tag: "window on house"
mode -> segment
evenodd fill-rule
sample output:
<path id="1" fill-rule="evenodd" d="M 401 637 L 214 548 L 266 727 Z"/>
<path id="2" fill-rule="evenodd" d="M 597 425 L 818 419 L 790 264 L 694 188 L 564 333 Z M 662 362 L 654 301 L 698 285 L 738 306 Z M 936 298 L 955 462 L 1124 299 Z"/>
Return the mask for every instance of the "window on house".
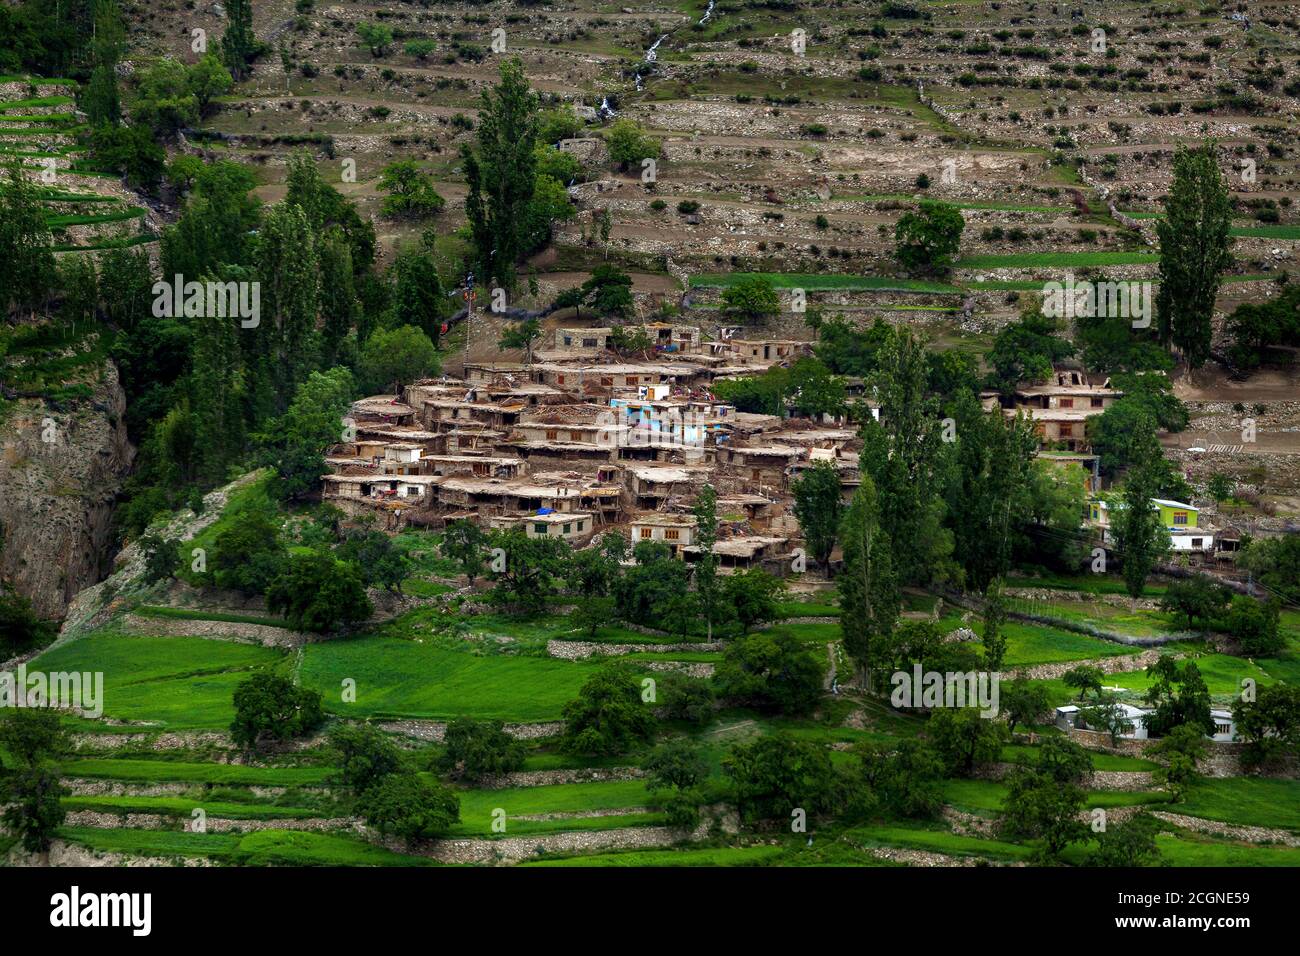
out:
<path id="1" fill-rule="evenodd" d="M 652 529 L 648 527 L 644 527 L 640 529 L 640 537 L 643 539 L 648 539 L 652 537 Z"/>
<path id="2" fill-rule="evenodd" d="M 548 532 L 548 526 L 544 523 L 536 523 L 534 526 L 535 533 L 541 535 L 546 535 Z"/>
<path id="3" fill-rule="evenodd" d="M 597 339 L 593 338 L 583 338 L 583 347 L 593 348 L 597 347 Z"/>
<path id="4" fill-rule="evenodd" d="M 1185 512 L 1174 512 L 1173 517 L 1173 523 L 1177 526 L 1184 526 L 1188 524 L 1188 514 Z"/>
<path id="5" fill-rule="evenodd" d="M 467 448 L 472 447 L 473 443 L 472 438 L 464 436 L 458 437 L 458 446 L 462 448 Z"/>
<path id="6" fill-rule="evenodd" d="M 1099 397 L 1093 397 L 1091 400 L 1091 408 L 1099 408 L 1103 407 L 1103 399 Z"/>
<path id="7" fill-rule="evenodd" d="M 571 430 L 569 433 L 569 437 L 570 441 L 576 442 L 581 440 L 581 432 Z"/>
<path id="8" fill-rule="evenodd" d="M 1061 424 L 1059 427 L 1059 433 L 1062 438 L 1073 437 L 1073 424 Z"/>
<path id="9" fill-rule="evenodd" d="M 1231 732 L 1231 725 L 1225 723 L 1215 722 L 1215 733 L 1221 735 L 1229 735 Z"/>
<path id="10" fill-rule="evenodd" d="M 762 475 L 760 469 L 754 468 L 751 472 L 751 476 L 753 480 L 761 480 Z"/>
<path id="11" fill-rule="evenodd" d="M 569 336 L 564 336 L 564 345 L 569 347 L 572 343 L 572 338 Z"/>
<path id="12" fill-rule="evenodd" d="M 577 531 L 581 532 L 585 529 L 585 522 L 579 521 L 577 527 Z"/>
<path id="13" fill-rule="evenodd" d="M 564 375 L 557 375 L 557 384 L 564 385 L 566 379 Z"/>
<path id="14" fill-rule="evenodd" d="M 671 528 L 665 530 L 665 540 L 678 540 L 680 536 L 679 529 Z"/>
<path id="15" fill-rule="evenodd" d="M 1191 546 L 1195 549 L 1199 549 L 1203 547 L 1203 538 L 1193 538 L 1191 542 Z"/>
<path id="16" fill-rule="evenodd" d="M 571 524 L 563 524 L 563 533 L 567 535 L 567 534 L 571 533 Z"/>
<path id="17" fill-rule="evenodd" d="M 556 440 L 558 436 L 558 430 L 547 430 L 545 434 L 547 440 Z"/>
<path id="18" fill-rule="evenodd" d="M 600 380 L 601 385 L 607 387 L 613 387 L 613 377 L 602 377 Z"/>
<path id="19" fill-rule="evenodd" d="M 1073 408 L 1074 402 L 1072 398 L 1061 398 L 1059 401 L 1059 407 L 1065 409 Z"/>

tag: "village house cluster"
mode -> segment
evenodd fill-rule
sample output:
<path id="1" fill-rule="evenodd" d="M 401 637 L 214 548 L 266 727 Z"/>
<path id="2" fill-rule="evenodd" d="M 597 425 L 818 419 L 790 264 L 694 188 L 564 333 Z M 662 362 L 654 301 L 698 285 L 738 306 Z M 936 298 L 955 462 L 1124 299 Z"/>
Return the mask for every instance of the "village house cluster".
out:
<path id="1" fill-rule="evenodd" d="M 651 347 L 642 357 L 621 357 L 609 350 L 611 328 L 560 326 L 527 363 L 465 362 L 462 377 L 423 380 L 404 386 L 400 395 L 376 395 L 354 402 L 349 419 L 350 438 L 328 450 L 323 496 L 349 513 L 380 515 L 380 526 L 394 531 L 410 525 L 438 528 L 455 519 L 473 520 L 486 529 L 521 528 L 528 536 L 562 538 L 579 547 L 608 530 L 618 530 L 631 541 L 662 540 L 688 561 L 697 556 L 691 507 L 702 485 L 711 484 L 719 495 L 720 534 L 714 548 L 723 569 L 764 566 L 777 571 L 800 543 L 790 487 L 804 470 L 824 461 L 838 470 L 846 503 L 859 485 L 857 425 L 839 416 L 801 417 L 790 403 L 784 415 L 744 413 L 716 397 L 715 382 L 756 375 L 809 354 L 811 342 L 744 337 L 731 331 L 655 322 L 643 328 Z M 1107 409 L 1123 393 L 1078 371 L 1057 370 L 1052 383 L 1022 387 L 1009 396 L 984 393 L 985 407 L 1030 418 L 1040 438 L 1040 456 L 1077 475 L 1091 501 L 1080 522 L 1106 547 L 1109 506 L 1086 438 L 1086 419 Z M 1206 556 L 1214 552 L 1214 535 L 1197 527 L 1196 508 L 1159 502 L 1179 552 Z M 873 415 L 880 414 L 861 380 L 846 379 L 847 394 Z"/>
<path id="2" fill-rule="evenodd" d="M 788 364 L 809 353 L 810 342 L 706 335 L 697 327 L 657 323 L 644 327 L 654 354 L 622 360 L 607 351 L 609 328 L 557 328 L 529 364 L 466 362 L 463 377 L 426 380 L 404 386 L 400 395 L 371 396 L 354 403 L 350 413 L 350 438 L 328 450 L 323 497 L 352 514 L 380 514 L 382 527 L 393 530 L 410 525 L 440 527 L 453 520 L 470 519 L 489 529 L 521 528 L 528 536 L 562 538 L 580 547 L 597 534 L 616 529 L 631 541 L 662 540 L 687 561 L 698 555 L 691 506 L 703 484 L 711 484 L 718 493 L 719 535 L 714 549 L 723 568 L 769 567 L 788 560 L 800 530 L 792 514 L 791 481 L 816 461 L 830 462 L 840 471 L 846 501 L 857 487 L 860 443 L 855 426 L 845 420 L 745 413 L 716 397 L 712 384 L 722 379 L 759 374 L 776 364 Z"/>

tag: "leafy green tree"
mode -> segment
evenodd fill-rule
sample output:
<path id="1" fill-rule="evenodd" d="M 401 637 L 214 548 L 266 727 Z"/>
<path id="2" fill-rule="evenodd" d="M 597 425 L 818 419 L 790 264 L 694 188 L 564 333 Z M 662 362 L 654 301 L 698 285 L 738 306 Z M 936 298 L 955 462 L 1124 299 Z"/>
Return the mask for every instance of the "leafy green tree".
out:
<path id="1" fill-rule="evenodd" d="M 1212 620 L 1226 609 L 1232 596 L 1229 590 L 1205 574 L 1199 574 L 1189 579 L 1170 582 L 1160 603 L 1161 610 L 1185 617 L 1188 631 L 1194 629 L 1199 619 L 1203 626 L 1208 626 Z"/>
<path id="2" fill-rule="evenodd" d="M 563 707 L 564 729 L 560 739 L 560 749 L 567 753 L 614 755 L 623 754 L 650 739 L 654 732 L 656 723 L 651 709 L 643 699 L 641 683 L 632 669 L 623 664 L 611 664 L 601 668 L 583 684 L 577 697 Z"/>
<path id="3" fill-rule="evenodd" d="M 403 51 L 406 55 L 414 57 L 419 60 L 424 61 L 436 48 L 436 42 L 426 39 L 407 40 L 403 46 Z"/>
<path id="4" fill-rule="evenodd" d="M 163 581 L 171 580 L 180 562 L 179 542 L 174 539 L 167 539 L 155 534 L 143 538 L 140 542 L 140 547 L 145 557 L 145 569 L 142 577 L 144 582 L 151 585 Z"/>
<path id="5" fill-rule="evenodd" d="M 191 354 L 192 369 L 189 382 L 195 429 L 196 456 L 199 461 L 196 476 L 205 487 L 212 487 L 223 481 L 232 462 L 239 458 L 245 446 L 243 412 L 243 366 L 234 317 L 203 315 L 192 319 L 193 343 Z"/>
<path id="6" fill-rule="evenodd" d="M 267 512 L 256 508 L 239 512 L 228 527 L 217 535 L 214 541 L 215 554 L 209 556 L 211 574 L 218 587 L 235 589 L 247 594 L 263 593 L 274 577 L 279 573 L 289 553 L 279 538 L 279 526 Z"/>
<path id="7" fill-rule="evenodd" d="M 904 214 L 895 227 L 896 257 L 907 270 L 919 272 L 942 272 L 947 270 L 958 250 L 965 222 L 960 210 L 948 204 L 922 200 L 918 211 Z"/>
<path id="8" fill-rule="evenodd" d="M 1132 732 L 1135 726 L 1126 709 L 1114 694 L 1099 692 L 1096 699 L 1091 705 L 1083 707 L 1079 714 L 1088 728 L 1108 733 L 1111 739 L 1112 746 L 1117 746 L 1121 736 Z"/>
<path id="9" fill-rule="evenodd" d="M 58 711 L 48 707 L 18 707 L 9 712 L 0 719 L 0 753 L 6 754 L 11 762 L 11 767 L 35 769 L 48 760 L 55 760 L 67 754 L 72 748 L 71 738 Z"/>
<path id="10" fill-rule="evenodd" d="M 1043 739 L 1038 748 L 1037 761 L 1038 770 L 1059 784 L 1081 784 L 1089 778 L 1092 772 L 1092 759 L 1088 751 L 1076 742 L 1062 737 L 1048 736 Z"/>
<path id="11" fill-rule="evenodd" d="M 950 775 L 971 776 L 977 768 L 997 761 L 1008 736 L 1006 724 L 982 717 L 978 709 L 971 707 L 932 710 L 927 729 L 927 735 L 944 761 Z"/>
<path id="12" fill-rule="evenodd" d="M 1018 679 L 999 684 L 999 709 L 1007 718 L 1008 731 L 1013 734 L 1017 726 L 1032 726 L 1049 708 L 1049 699 L 1044 685 Z"/>
<path id="13" fill-rule="evenodd" d="M 708 766 L 698 745 L 685 738 L 674 738 L 656 748 L 644 763 L 648 775 L 647 789 L 664 804 L 670 825 L 681 827 L 694 827 L 698 821 L 698 808 L 703 799 L 699 787 L 708 775 Z"/>
<path id="14" fill-rule="evenodd" d="M 48 853 L 58 829 L 66 820 L 67 810 L 61 799 L 71 795 L 72 791 L 61 783 L 58 764 L 45 759 L 33 766 L 23 767 L 0 779 L 0 799 L 8 804 L 0 818 L 8 829 L 18 837 L 25 850 L 40 854 L 48 862 Z"/>
<path id="15" fill-rule="evenodd" d="M 125 42 L 125 31 L 122 24 L 121 13 L 115 0 L 94 0 L 95 33 L 91 48 L 93 65 L 90 77 L 81 95 L 81 106 L 91 126 L 106 124 L 115 125 L 121 121 L 121 104 L 116 72 Z"/>
<path id="16" fill-rule="evenodd" d="M 248 75 L 250 64 L 260 51 L 260 46 L 253 32 L 252 0 L 229 0 L 225 5 L 227 20 L 226 30 L 220 42 L 221 59 L 235 80 L 243 80 Z"/>
<path id="17" fill-rule="evenodd" d="M 286 408 L 296 388 L 306 377 L 311 368 L 320 296 L 319 255 L 314 231 L 303 209 L 289 202 L 272 206 L 265 217 L 258 239 L 258 272 L 261 283 L 262 313 L 257 331 L 260 340 L 266 347 L 262 354 L 262 376 L 273 385 L 276 410 Z"/>
<path id="18" fill-rule="evenodd" d="M 440 333 L 440 320 L 444 313 L 446 301 L 436 267 L 429 256 L 412 250 L 400 253 L 389 271 L 394 278 L 392 300 L 395 325 L 418 327 L 436 346 Z"/>
<path id="19" fill-rule="evenodd" d="M 891 550 L 887 534 L 880 525 L 876 488 L 869 475 L 864 475 L 844 518 L 841 530 L 844 558 L 843 571 L 837 580 L 844 648 L 856 666 L 860 678 L 869 688 L 881 643 L 892 631 L 898 617 L 901 599 L 893 569 Z"/>
<path id="20" fill-rule="evenodd" d="M 320 693 L 296 686 L 288 678 L 264 670 L 254 674 L 236 686 L 233 696 L 235 718 L 230 727 L 233 742 L 246 749 L 255 749 L 268 739 L 281 741 L 303 736 L 318 727 L 324 720 Z"/>
<path id="21" fill-rule="evenodd" d="M 356 291 L 352 253 L 346 236 L 340 227 L 332 226 L 323 234 L 319 249 L 321 333 L 321 356 L 323 364 L 328 367 L 338 362 L 342 354 L 344 341 L 359 320 L 360 306 Z"/>
<path id="22" fill-rule="evenodd" d="M 661 713 L 666 719 L 703 725 L 713 716 L 715 699 L 711 685 L 707 680 L 680 672 L 666 671 L 657 676 L 657 694 Z"/>
<path id="23" fill-rule="evenodd" d="M 562 180 L 539 172 L 536 177 L 533 194 L 529 202 L 525 216 L 525 227 L 521 241 L 524 252 L 529 253 L 542 249 L 550 242 L 553 236 L 555 223 L 571 219 L 577 215 L 577 210 Z M 566 153 L 557 155 L 570 156 Z"/>
<path id="24" fill-rule="evenodd" d="M 393 30 L 385 25 L 366 22 L 357 23 L 356 29 L 360 43 L 368 49 L 374 59 L 384 56 L 393 42 L 394 36 Z"/>
<path id="25" fill-rule="evenodd" d="M 1243 547 L 1239 565 L 1252 572 L 1259 584 L 1277 594 L 1289 603 L 1300 603 L 1300 534 L 1287 534 L 1276 537 L 1253 539 Z"/>
<path id="26" fill-rule="evenodd" d="M 524 249 L 529 207 L 536 184 L 537 97 L 529 87 L 521 62 L 517 58 L 501 62 L 499 83 L 483 93 L 476 136 L 477 153 L 464 146 L 462 155 L 468 188 L 466 211 L 475 250 L 476 270 L 484 279 L 494 278 L 509 292 L 516 284 L 515 262 Z"/>
<path id="27" fill-rule="evenodd" d="M 823 658 L 804 646 L 791 634 L 766 632 L 743 636 L 729 643 L 715 672 L 714 683 L 718 695 L 740 703 L 795 716 L 811 712 L 821 698 L 826 665 Z"/>
<path id="28" fill-rule="evenodd" d="M 204 165 L 198 173 L 177 222 L 164 228 L 162 239 L 162 274 L 170 277 L 179 273 L 188 278 L 220 274 L 224 265 L 252 265 L 253 234 L 260 227 L 261 215 L 258 200 L 249 194 L 257 183 L 249 168 L 230 160 L 220 160 Z M 267 310 L 263 302 L 263 320 Z"/>
<path id="29" fill-rule="evenodd" d="M 281 614 L 297 630 L 307 630 L 321 633 L 329 631 L 339 625 L 366 620 L 374 611 L 356 566 L 336 560 L 332 555 L 313 552 L 309 554 L 292 554 L 281 572 L 271 583 L 266 592 L 266 602 L 269 612 Z"/>
<path id="30" fill-rule="evenodd" d="M 1209 358 L 1214 308 L 1222 273 L 1229 260 L 1231 205 L 1212 143 L 1195 149 L 1180 147 L 1174 157 L 1172 183 L 1164 202 L 1165 216 L 1156 223 L 1160 252 L 1156 308 L 1161 344 L 1178 346 L 1191 368 L 1198 368 Z"/>
<path id="31" fill-rule="evenodd" d="M 1000 818 L 1002 828 L 1013 836 L 1036 838 L 1042 841 L 1038 854 L 1046 862 L 1056 862 L 1068 844 L 1088 840 L 1089 830 L 1079 816 L 1085 805 L 1086 793 L 1075 783 L 1062 784 L 1041 770 L 1020 767 L 1012 774 Z"/>
<path id="32" fill-rule="evenodd" d="M 888 339 L 880 351 L 879 366 L 873 380 L 880 407 L 880 421 L 864 420 L 862 431 L 863 447 L 860 457 L 861 472 L 871 477 L 877 492 L 881 526 L 891 542 L 893 562 L 900 586 L 922 584 L 951 576 L 952 535 L 943 526 L 944 502 L 941 496 L 944 447 L 941 416 L 936 401 L 927 394 L 928 360 L 923 342 L 904 326 Z"/>
<path id="33" fill-rule="evenodd" d="M 536 343 L 541 338 L 541 328 L 539 320 L 535 318 L 532 318 L 513 323 L 505 327 L 498 341 L 498 348 L 504 350 L 512 350 L 516 349 L 525 351 L 525 361 L 531 365 L 533 349 Z"/>
<path id="34" fill-rule="evenodd" d="M 1181 667 L 1171 655 L 1162 655 L 1145 669 L 1151 681 L 1143 699 L 1155 710 L 1144 719 L 1149 735 L 1160 736 L 1171 734 L 1175 728 L 1186 725 L 1196 728 L 1203 735 L 1214 734 L 1215 724 L 1208 687 L 1196 663 L 1188 659 Z"/>
<path id="35" fill-rule="evenodd" d="M 844 412 L 847 407 L 845 386 L 842 380 L 831 374 L 828 368 L 817 359 L 804 357 L 797 360 L 789 370 L 788 379 L 788 388 L 793 400 L 793 408 L 798 414 L 811 416 L 838 415 Z"/>
<path id="36" fill-rule="evenodd" d="M 381 206 L 384 215 L 392 217 L 404 217 L 425 218 L 438 214 L 445 205 L 445 200 L 434 187 L 432 178 L 413 160 L 400 160 L 389 164 L 381 172 L 378 188 L 388 193 Z"/>
<path id="37" fill-rule="evenodd" d="M 1255 700 L 1249 701 L 1240 698 L 1233 704 L 1233 716 L 1239 738 L 1243 743 L 1243 759 L 1250 767 L 1271 767 L 1283 761 L 1290 755 L 1300 754 L 1300 687 L 1284 684 L 1273 684 L 1258 688 Z"/>
<path id="38" fill-rule="evenodd" d="M 99 288 L 105 320 L 117 330 L 131 330 L 142 317 L 149 314 L 152 280 L 147 252 L 142 250 L 115 249 L 104 252 L 99 261 Z M 158 335 L 156 340 L 166 337 Z"/>
<path id="39" fill-rule="evenodd" d="M 1031 469 L 1039 444 L 1029 417 L 1021 415 L 1009 419 L 998 409 L 985 413 L 973 395 L 967 395 L 957 399 L 954 419 L 956 443 L 947 492 L 948 514 L 953 533 L 955 555 L 962 565 L 966 586 L 982 591 L 1010 569 L 1018 529 L 1028 518 Z"/>
<path id="40" fill-rule="evenodd" d="M 944 762 L 939 753 L 927 742 L 915 739 L 901 739 L 895 747 L 863 742 L 852 750 L 859 760 L 861 780 L 878 798 L 880 806 L 893 815 L 906 818 L 929 819 L 938 816 L 944 804 L 943 788 Z"/>
<path id="41" fill-rule="evenodd" d="M 724 312 L 746 322 L 756 322 L 765 316 L 777 313 L 780 308 L 779 300 L 770 280 L 763 275 L 752 275 L 743 277 L 723 290 L 721 297 Z"/>
<path id="42" fill-rule="evenodd" d="M 644 626 L 663 626 L 665 613 L 673 599 L 687 592 L 690 571 L 685 563 L 676 559 L 670 549 L 662 542 L 643 541 L 638 543 L 633 552 L 636 563 L 616 580 L 613 589 L 618 616 L 624 620 Z"/>
<path id="43" fill-rule="evenodd" d="M 157 138 L 170 139 L 183 128 L 192 126 L 200 119 L 199 99 L 191 87 L 189 72 L 184 64 L 171 58 L 162 58 L 140 73 L 131 107 L 132 121 L 149 127 Z"/>
<path id="44" fill-rule="evenodd" d="M 986 357 L 986 363 L 993 368 L 989 383 L 1008 395 L 1021 383 L 1040 384 L 1049 380 L 1055 364 L 1071 356 L 1076 351 L 1069 341 L 1060 335 L 1059 323 L 1055 318 L 1042 314 L 1035 305 L 1022 312 L 1020 319 L 999 331 Z"/>
<path id="45" fill-rule="evenodd" d="M 1154 473 L 1150 467 L 1141 465 L 1129 474 L 1122 501 L 1123 506 L 1113 520 L 1116 549 L 1121 557 L 1123 575 L 1128 593 L 1138 598 L 1143 592 L 1147 578 L 1158 562 L 1168 552 L 1170 539 L 1168 532 L 1161 523 L 1159 511 L 1151 502 L 1156 491 Z"/>
<path id="46" fill-rule="evenodd" d="M 493 549 L 500 548 L 504 558 L 504 567 L 500 570 L 490 569 L 489 576 L 495 585 L 488 598 L 493 604 L 524 615 L 537 615 L 545 609 L 548 598 L 558 593 L 563 580 L 570 551 L 568 543 L 558 538 L 530 538 L 520 527 L 505 531 L 491 531 L 488 535 L 488 546 Z"/>
<path id="47" fill-rule="evenodd" d="M 1096 694 L 1101 695 L 1103 673 L 1099 668 L 1089 665 L 1079 665 L 1067 671 L 1062 677 L 1062 682 L 1068 687 L 1079 690 L 1078 700 L 1082 701 L 1090 691 Z"/>
<path id="48" fill-rule="evenodd" d="M 780 579 L 760 568 L 753 568 L 729 575 L 725 580 L 722 588 L 724 599 L 734 611 L 744 633 L 748 633 L 755 626 L 778 619 L 780 615 L 780 603 L 786 592 L 786 587 Z"/>
<path id="49" fill-rule="evenodd" d="M 401 585 L 411 574 L 411 562 L 405 551 L 394 543 L 393 537 L 378 531 L 354 531 L 348 533 L 336 552 L 340 559 L 354 566 L 360 575 L 362 583 L 367 587 L 381 587 L 393 594 L 402 594 Z"/>
<path id="50" fill-rule="evenodd" d="M 1286 640 L 1280 626 L 1280 599 L 1275 596 L 1263 603 L 1253 598 L 1237 595 L 1232 597 L 1226 613 L 1214 627 L 1233 636 L 1239 642 L 1242 653 L 1250 657 L 1263 657 L 1276 656 L 1285 648 Z"/>
<path id="51" fill-rule="evenodd" d="M 503 722 L 460 717 L 448 724 L 444 740 L 444 751 L 438 762 L 439 770 L 456 778 L 477 781 L 489 776 L 498 776 L 518 770 L 524 765 L 525 746 L 505 732 Z"/>
<path id="52" fill-rule="evenodd" d="M 982 614 L 984 627 L 982 638 L 986 668 L 991 671 L 999 671 L 1002 665 L 1007 647 L 1008 639 L 1003 629 L 1007 616 L 1007 607 L 1001 578 L 994 578 L 985 589 Z"/>
<path id="53" fill-rule="evenodd" d="M 723 763 L 724 773 L 731 779 L 741 820 L 747 823 L 763 821 L 790 821 L 795 810 L 803 810 L 808 817 L 835 810 L 838 800 L 837 781 L 828 751 L 816 743 L 780 732 L 769 736 L 761 736 L 751 742 L 734 745 Z"/>
<path id="54" fill-rule="evenodd" d="M 401 753 L 387 735 L 369 724 L 355 725 L 343 724 L 330 729 L 328 744 L 338 770 L 331 780 L 349 790 L 358 798 L 389 775 L 398 772 L 402 768 Z"/>
<path id="55" fill-rule="evenodd" d="M 478 525 L 463 519 L 458 519 L 448 523 L 444 531 L 439 547 L 441 554 L 445 557 L 458 563 L 462 573 L 466 574 L 471 588 L 486 566 L 484 556 L 487 545 L 487 537 Z"/>
<path id="56" fill-rule="evenodd" d="M 54 624 L 39 617 L 33 609 L 31 601 L 23 595 L 0 586 L 0 657 L 7 658 L 32 648 L 51 642 L 58 633 Z"/>
<path id="57" fill-rule="evenodd" d="M 200 118 L 207 116 L 211 109 L 213 100 L 228 93 L 233 85 L 233 79 L 229 71 L 215 54 L 209 52 L 187 70 L 187 86 L 195 98 Z"/>
<path id="58" fill-rule="evenodd" d="M 606 140 L 611 162 L 625 171 L 631 166 L 639 166 L 645 158 L 657 158 L 660 154 L 660 145 L 657 140 L 645 133 L 641 126 L 633 120 L 624 118 L 615 121 L 606 132 Z"/>
<path id="59" fill-rule="evenodd" d="M 1109 826 L 1096 836 L 1099 847 L 1088 856 L 1087 865 L 1094 867 L 1118 867 L 1129 868 L 1161 865 L 1162 856 L 1155 839 L 1160 824 L 1146 812 L 1140 812 L 1125 820 Z"/>
<path id="60" fill-rule="evenodd" d="M 1205 757 L 1209 746 L 1201 727 L 1190 724 L 1182 724 L 1173 728 L 1151 748 L 1150 752 L 1163 759 L 1163 764 L 1154 772 L 1155 779 L 1166 786 L 1174 796 L 1175 803 L 1181 800 L 1187 789 L 1198 777 L 1198 766 Z"/>
<path id="61" fill-rule="evenodd" d="M 369 337 L 362 348 L 359 365 L 362 382 L 367 391 L 388 390 L 393 394 L 400 394 L 402 385 L 439 374 L 440 364 L 436 347 L 423 331 L 413 326 L 406 325 L 390 330 L 379 330 Z"/>
<path id="62" fill-rule="evenodd" d="M 273 491 L 280 500 L 296 500 L 317 489 L 321 478 L 328 470 L 323 457 L 329 446 L 339 441 L 343 430 L 343 419 L 355 395 L 355 380 L 346 368 L 336 367 L 324 372 L 311 372 L 295 392 L 293 400 L 284 415 L 270 423 L 262 439 L 268 460 L 276 469 Z"/>
<path id="63" fill-rule="evenodd" d="M 793 483 L 794 511 L 804 538 L 813 557 L 829 575 L 829 560 L 836 543 L 844 508 L 841 496 L 842 490 L 838 469 L 831 462 L 817 462 Z"/>
<path id="64" fill-rule="evenodd" d="M 400 837 L 409 845 L 444 835 L 459 820 L 460 800 L 450 789 L 424 780 L 412 772 L 388 774 L 367 790 L 358 802 L 358 810 L 367 823 L 384 835 Z"/>
<path id="65" fill-rule="evenodd" d="M 571 104 L 561 103 L 554 107 L 541 111 L 538 116 L 537 140 L 539 144 L 553 145 L 564 139 L 577 138 L 584 128 Z"/>

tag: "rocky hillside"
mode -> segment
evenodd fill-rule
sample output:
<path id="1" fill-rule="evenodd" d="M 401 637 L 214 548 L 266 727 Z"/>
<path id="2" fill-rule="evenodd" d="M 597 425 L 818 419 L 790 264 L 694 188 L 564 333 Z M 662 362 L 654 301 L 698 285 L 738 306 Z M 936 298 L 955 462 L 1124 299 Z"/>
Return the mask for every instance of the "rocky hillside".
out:
<path id="1" fill-rule="evenodd" d="M 0 579 L 31 599 L 41 615 L 59 619 L 77 592 L 99 581 L 108 570 L 111 541 L 110 530 L 114 501 L 135 456 L 124 425 L 125 399 L 114 364 L 102 356 L 70 349 L 73 360 L 89 354 L 93 362 L 78 369 L 63 382 L 63 386 L 83 385 L 76 398 L 23 397 L 4 402 L 4 417 L 0 425 L 0 521 L 4 545 L 0 558 Z"/>

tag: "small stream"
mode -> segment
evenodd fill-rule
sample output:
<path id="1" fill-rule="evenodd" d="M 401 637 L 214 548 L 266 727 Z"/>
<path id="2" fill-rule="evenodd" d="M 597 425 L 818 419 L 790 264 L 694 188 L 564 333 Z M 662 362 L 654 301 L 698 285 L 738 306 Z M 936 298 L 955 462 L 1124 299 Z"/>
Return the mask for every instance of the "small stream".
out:
<path id="1" fill-rule="evenodd" d="M 671 36 L 674 30 L 660 36 L 647 50 L 643 60 L 643 64 L 654 64 L 657 59 L 657 51 L 661 44 Z M 602 99 L 599 112 L 602 119 L 617 115 L 617 111 L 610 105 L 608 95 Z M 706 9 L 698 24 L 702 25 L 711 20 L 714 11 L 716 0 L 709 0 Z M 645 69 L 639 69 L 634 76 L 635 88 L 638 92 L 643 91 Z"/>

